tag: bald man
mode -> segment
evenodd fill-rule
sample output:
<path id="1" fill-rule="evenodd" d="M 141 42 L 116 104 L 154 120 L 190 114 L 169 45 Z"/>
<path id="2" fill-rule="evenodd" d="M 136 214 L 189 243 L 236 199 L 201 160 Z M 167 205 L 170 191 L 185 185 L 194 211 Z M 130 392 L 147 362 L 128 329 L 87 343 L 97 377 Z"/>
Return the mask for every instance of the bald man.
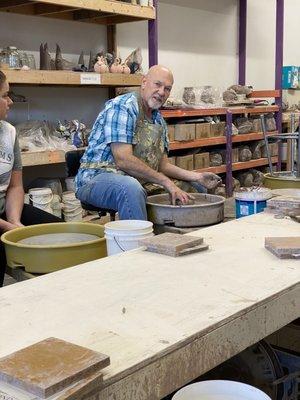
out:
<path id="1" fill-rule="evenodd" d="M 82 158 L 80 168 L 76 178 L 77 197 L 83 202 L 94 206 L 118 211 L 120 219 L 134 219 L 147 220 L 146 204 L 147 192 L 150 186 L 157 185 L 165 189 L 170 194 L 172 205 L 179 201 L 185 205 L 192 196 L 176 186 L 172 179 L 190 182 L 199 191 L 215 187 L 219 182 L 219 177 L 211 173 L 199 173 L 182 169 L 169 163 L 167 158 L 168 146 L 167 126 L 159 111 L 169 96 L 173 85 L 173 76 L 169 68 L 157 65 L 150 68 L 147 74 L 143 77 L 139 94 L 131 93 L 119 96 L 107 102 L 103 111 L 98 115 L 89 138 L 89 145 Z"/>

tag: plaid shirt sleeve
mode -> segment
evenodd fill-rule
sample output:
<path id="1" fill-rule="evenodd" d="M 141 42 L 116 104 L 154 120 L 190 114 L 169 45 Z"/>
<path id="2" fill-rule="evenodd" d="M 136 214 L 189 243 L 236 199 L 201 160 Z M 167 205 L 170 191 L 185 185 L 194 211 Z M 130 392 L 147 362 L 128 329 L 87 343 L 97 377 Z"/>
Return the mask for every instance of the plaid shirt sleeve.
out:
<path id="1" fill-rule="evenodd" d="M 136 120 L 136 115 L 132 112 L 131 108 L 125 105 L 119 104 L 114 104 L 109 108 L 105 114 L 103 124 L 102 122 L 103 129 L 104 139 L 107 144 L 112 143 L 125 143 L 132 144 L 133 136 L 135 128 Z"/>

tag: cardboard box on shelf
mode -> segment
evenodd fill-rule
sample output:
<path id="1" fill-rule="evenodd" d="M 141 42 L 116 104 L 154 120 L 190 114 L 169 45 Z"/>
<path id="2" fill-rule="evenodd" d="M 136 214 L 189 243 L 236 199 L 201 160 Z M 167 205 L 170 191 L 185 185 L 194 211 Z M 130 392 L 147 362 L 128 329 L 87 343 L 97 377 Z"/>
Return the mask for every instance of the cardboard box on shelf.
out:
<path id="1" fill-rule="evenodd" d="M 209 167 L 210 163 L 209 154 L 208 152 L 204 153 L 199 153 L 194 155 L 194 169 L 200 169 Z"/>
<path id="2" fill-rule="evenodd" d="M 176 124 L 175 127 L 175 140 L 179 141 L 183 141 L 194 140 L 195 138 L 195 124 L 193 123 L 191 124 Z"/>
<path id="3" fill-rule="evenodd" d="M 188 155 L 184 156 L 180 156 L 176 157 L 176 165 L 181 168 L 188 170 L 193 170 L 194 168 L 194 156 L 192 155 Z"/>
<path id="4" fill-rule="evenodd" d="M 197 123 L 195 129 L 195 137 L 196 139 L 207 138 L 211 136 L 211 124 L 209 123 Z"/>
<path id="5" fill-rule="evenodd" d="M 216 123 L 211 123 L 211 136 L 214 137 L 225 136 L 225 131 L 226 123 L 224 122 L 220 122 Z"/>
<path id="6" fill-rule="evenodd" d="M 278 144 L 276 143 L 269 143 L 269 147 L 270 155 L 273 157 L 278 155 Z M 261 148 L 261 157 L 266 158 L 267 156 L 266 146 L 264 144 Z"/>
<path id="7" fill-rule="evenodd" d="M 235 163 L 239 161 L 239 151 L 238 147 L 234 148 L 232 150 L 232 163 Z"/>
<path id="8" fill-rule="evenodd" d="M 276 143 L 271 143 L 270 146 L 271 150 L 269 151 L 271 151 L 271 155 L 272 157 L 277 156 L 278 156 L 278 144 Z"/>
<path id="9" fill-rule="evenodd" d="M 169 163 L 173 165 L 176 165 L 176 157 L 169 157 L 168 160 Z"/>
<path id="10" fill-rule="evenodd" d="M 168 135 L 169 139 L 170 142 L 175 140 L 175 125 L 168 125 L 167 127 L 168 131 Z"/>

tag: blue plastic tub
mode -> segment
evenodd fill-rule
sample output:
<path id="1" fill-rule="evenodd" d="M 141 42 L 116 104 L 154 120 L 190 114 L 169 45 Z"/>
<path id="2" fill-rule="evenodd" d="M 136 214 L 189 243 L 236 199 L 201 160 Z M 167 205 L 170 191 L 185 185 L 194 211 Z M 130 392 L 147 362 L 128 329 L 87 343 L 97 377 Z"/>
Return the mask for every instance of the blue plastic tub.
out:
<path id="1" fill-rule="evenodd" d="M 240 218 L 246 216 L 252 215 L 263 211 L 266 207 L 266 200 L 262 200 L 258 201 L 254 200 L 247 200 L 249 201 L 243 200 L 239 200 L 237 199 L 235 200 L 236 204 L 236 218 Z"/>
<path id="2" fill-rule="evenodd" d="M 267 189 L 263 188 L 259 188 L 259 189 L 236 193 L 235 195 L 236 211 L 236 218 L 240 218 L 242 217 L 251 215 L 262 212 L 266 208 L 267 204 L 267 199 L 272 197 L 271 191 Z"/>

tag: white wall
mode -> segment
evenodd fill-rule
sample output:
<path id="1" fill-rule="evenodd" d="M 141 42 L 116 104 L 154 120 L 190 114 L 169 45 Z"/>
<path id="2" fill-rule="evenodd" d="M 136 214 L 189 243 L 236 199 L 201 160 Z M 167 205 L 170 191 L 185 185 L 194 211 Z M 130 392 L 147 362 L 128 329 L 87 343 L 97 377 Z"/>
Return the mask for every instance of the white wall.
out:
<path id="1" fill-rule="evenodd" d="M 257 89 L 273 89 L 275 86 L 275 48 L 276 42 L 275 38 L 276 30 L 275 22 L 276 4 L 276 0 L 252 0 L 248 2 L 247 31 L 247 52 L 246 75 L 246 83 L 253 86 Z"/>
<path id="2" fill-rule="evenodd" d="M 159 24 L 158 28 L 159 40 L 159 63 L 167 66 L 172 69 L 175 79 L 174 89 L 172 95 L 177 95 L 184 86 L 191 86 L 212 85 L 226 87 L 237 81 L 237 61 L 236 57 L 237 45 L 237 0 L 231 0 L 208 0 L 188 1 L 164 0 L 159 7 Z M 126 55 L 133 48 L 141 46 L 143 50 L 144 68 L 147 69 L 148 60 L 147 43 L 147 24 L 141 22 L 132 24 L 122 24 L 117 27 L 119 48 L 122 56 Z M 183 6 L 179 4 L 189 5 L 190 7 Z"/>
<path id="3" fill-rule="evenodd" d="M 79 54 L 83 50 L 85 54 L 85 61 L 88 62 L 90 49 L 95 53 L 106 47 L 106 28 L 100 25 L 65 21 L 4 13 L 0 13 L 0 47 L 14 45 L 18 48 L 35 55 L 37 66 L 39 66 L 39 47 L 41 42 L 48 42 L 49 49 L 54 57 L 56 42 L 60 45 L 65 59 L 77 63 Z M 16 105 L 10 115 L 11 121 L 15 123 L 28 119 L 47 119 L 52 121 L 77 118 L 86 122 L 91 125 L 107 98 L 107 89 L 97 88 L 91 88 L 35 87 L 13 87 L 16 93 L 24 94 L 29 100 L 30 112 L 28 116 L 26 105 Z"/>

